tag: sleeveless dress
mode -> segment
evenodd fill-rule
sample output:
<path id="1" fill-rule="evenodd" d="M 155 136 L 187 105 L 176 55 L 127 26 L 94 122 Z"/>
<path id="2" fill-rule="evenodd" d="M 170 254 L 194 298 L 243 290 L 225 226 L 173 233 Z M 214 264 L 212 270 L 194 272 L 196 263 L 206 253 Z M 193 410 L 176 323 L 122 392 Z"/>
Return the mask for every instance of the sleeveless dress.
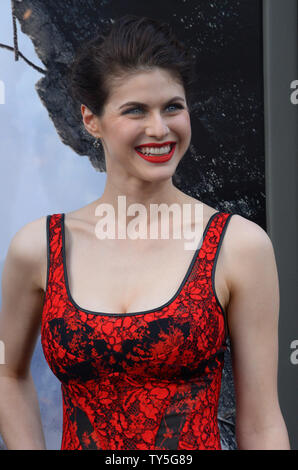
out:
<path id="1" fill-rule="evenodd" d="M 168 302 L 152 310 L 129 313 L 109 313 L 89 311 L 76 304 L 69 290 L 65 258 L 65 240 L 64 213 L 47 215 L 47 282 L 41 322 L 41 342 L 44 355 L 49 367 L 61 383 L 63 407 L 63 427 L 61 450 L 81 450 L 88 449 L 111 450 L 148 450 L 152 449 L 221 450 L 220 438 L 217 415 L 228 328 L 226 316 L 215 292 L 214 281 L 216 262 L 225 231 L 232 214 L 217 212 L 209 219 L 202 238 L 180 287 Z"/>

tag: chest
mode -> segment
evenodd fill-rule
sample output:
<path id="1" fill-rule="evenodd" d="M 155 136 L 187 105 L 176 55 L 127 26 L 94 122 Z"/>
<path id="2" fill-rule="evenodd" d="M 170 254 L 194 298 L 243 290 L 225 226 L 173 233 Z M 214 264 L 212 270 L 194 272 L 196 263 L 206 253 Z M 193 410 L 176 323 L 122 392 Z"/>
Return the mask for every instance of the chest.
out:
<path id="1" fill-rule="evenodd" d="M 73 227 L 69 228 L 65 222 L 64 229 L 64 235 L 63 252 L 66 278 L 70 295 L 77 305 L 90 311 L 110 313 L 121 313 L 145 311 L 159 307 L 166 303 L 173 298 L 184 281 L 189 274 L 196 257 L 196 248 L 190 250 L 185 248 L 185 239 L 164 239 L 146 241 L 108 240 L 99 240 L 94 235 Z M 225 310 L 228 303 L 229 293 L 225 279 L 224 262 L 224 250 L 222 247 L 217 260 L 214 281 L 214 285 L 218 299 Z M 203 242 L 202 237 L 195 247 L 200 248 Z"/>

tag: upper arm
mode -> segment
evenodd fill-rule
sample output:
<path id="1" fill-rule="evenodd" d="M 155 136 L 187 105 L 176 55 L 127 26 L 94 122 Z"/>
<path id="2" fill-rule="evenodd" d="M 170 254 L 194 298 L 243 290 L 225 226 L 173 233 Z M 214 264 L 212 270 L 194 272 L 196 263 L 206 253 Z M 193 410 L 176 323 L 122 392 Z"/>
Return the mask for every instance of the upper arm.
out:
<path id="1" fill-rule="evenodd" d="M 260 430 L 277 423 L 280 418 L 277 383 L 278 349 L 278 324 L 280 299 L 278 274 L 272 242 L 266 232 L 258 225 L 236 214 L 230 221 L 230 248 L 227 263 L 229 274 L 230 300 L 227 311 L 227 316 L 231 342 L 231 354 L 235 387 L 236 409 L 236 429 L 239 436 Z"/>
<path id="2" fill-rule="evenodd" d="M 44 296 L 44 292 L 40 285 L 41 265 L 42 258 L 45 254 L 46 244 L 46 216 L 24 225 L 13 237 L 8 248 L 2 275 L 2 301 L 0 317 L 0 339 L 4 345 L 5 364 L 0 366 L 0 373 L 21 376 L 25 375 L 29 372 L 31 359 L 39 332 Z"/>

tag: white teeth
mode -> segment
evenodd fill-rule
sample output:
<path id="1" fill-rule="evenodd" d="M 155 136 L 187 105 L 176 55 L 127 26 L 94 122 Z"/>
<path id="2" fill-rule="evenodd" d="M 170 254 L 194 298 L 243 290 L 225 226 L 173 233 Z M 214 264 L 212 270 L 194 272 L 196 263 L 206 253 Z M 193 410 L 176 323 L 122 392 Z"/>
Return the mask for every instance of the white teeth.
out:
<path id="1" fill-rule="evenodd" d="M 169 145 L 163 147 L 157 148 L 159 147 L 150 147 L 152 148 L 147 147 L 137 148 L 141 153 L 148 154 L 158 155 L 165 154 L 169 153 L 171 149 L 171 146 Z"/>

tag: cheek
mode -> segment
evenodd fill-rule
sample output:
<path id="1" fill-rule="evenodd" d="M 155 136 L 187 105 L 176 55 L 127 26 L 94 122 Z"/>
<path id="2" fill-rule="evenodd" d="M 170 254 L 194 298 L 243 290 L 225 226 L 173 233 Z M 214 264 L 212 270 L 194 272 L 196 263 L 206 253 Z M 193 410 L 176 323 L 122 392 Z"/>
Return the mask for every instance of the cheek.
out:
<path id="1" fill-rule="evenodd" d="M 118 148 L 120 144 L 123 147 L 130 147 L 135 144 L 136 140 L 142 131 L 141 130 L 138 125 L 137 125 L 133 123 L 129 123 L 127 122 L 126 124 L 118 127 L 115 130 L 110 136 L 111 140 L 115 142 L 116 143 L 114 143 Z"/>
<path id="2" fill-rule="evenodd" d="M 173 129 L 177 134 L 181 136 L 182 139 L 190 140 L 191 136 L 191 124 L 189 114 L 188 116 L 188 112 L 186 115 L 182 115 L 178 117 L 176 123 L 175 121 L 175 126 Z"/>
<path id="3" fill-rule="evenodd" d="M 185 111 L 175 117 L 172 124 L 173 126 L 178 127 L 182 130 L 183 129 L 187 130 L 189 129 L 191 125 L 189 113 Z"/>

